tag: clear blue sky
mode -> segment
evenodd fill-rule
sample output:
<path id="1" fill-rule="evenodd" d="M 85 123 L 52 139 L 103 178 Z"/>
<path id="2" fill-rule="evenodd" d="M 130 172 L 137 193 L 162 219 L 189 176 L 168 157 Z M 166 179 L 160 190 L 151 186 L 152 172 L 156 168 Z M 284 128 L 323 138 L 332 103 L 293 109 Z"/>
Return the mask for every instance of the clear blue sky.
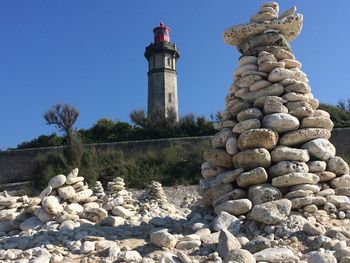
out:
<path id="1" fill-rule="evenodd" d="M 0 0 L 0 7 L 0 149 L 14 147 L 19 143 L 32 139 L 42 134 L 49 134 L 55 130 L 45 124 L 42 115 L 49 107 L 57 102 L 70 103 L 80 110 L 80 117 L 77 123 L 77 128 L 89 128 L 99 119 L 104 117 L 116 120 L 129 121 L 129 113 L 136 109 L 146 109 L 147 101 L 147 62 L 143 55 L 144 49 L 152 40 L 152 29 L 162 20 L 172 28 L 172 42 L 176 42 L 181 54 L 177 65 L 178 75 L 179 108 L 180 114 L 193 113 L 206 116 L 223 109 L 225 96 L 232 80 L 232 73 L 237 64 L 238 54 L 235 48 L 225 45 L 222 40 L 222 31 L 232 25 L 248 22 L 250 16 L 258 10 L 259 5 L 266 1 L 240 0 L 190 0 L 167 1 L 117 0 L 64 0 L 58 1 L 36 0 Z M 335 104 L 340 98 L 349 98 L 350 24 L 349 16 L 350 2 L 345 0 L 323 1 L 280 1 L 280 10 L 286 10 L 295 4 L 304 17 L 304 26 L 301 35 L 291 44 L 297 59 L 302 62 L 304 70 L 308 75 L 314 95 L 322 102 Z"/>

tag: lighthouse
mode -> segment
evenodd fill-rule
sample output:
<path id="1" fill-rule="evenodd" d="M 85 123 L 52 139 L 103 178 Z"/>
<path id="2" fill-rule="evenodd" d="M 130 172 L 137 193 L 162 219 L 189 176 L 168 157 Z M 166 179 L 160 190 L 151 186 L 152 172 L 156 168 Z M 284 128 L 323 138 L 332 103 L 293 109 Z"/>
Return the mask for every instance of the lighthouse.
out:
<path id="1" fill-rule="evenodd" d="M 176 62 L 180 55 L 175 43 L 170 43 L 170 28 L 163 23 L 159 23 L 161 24 L 153 29 L 154 37 L 154 42 L 147 47 L 144 54 L 148 62 L 148 116 L 152 116 L 160 114 L 164 117 L 167 117 L 173 113 L 178 121 L 178 105 L 177 82 Z"/>

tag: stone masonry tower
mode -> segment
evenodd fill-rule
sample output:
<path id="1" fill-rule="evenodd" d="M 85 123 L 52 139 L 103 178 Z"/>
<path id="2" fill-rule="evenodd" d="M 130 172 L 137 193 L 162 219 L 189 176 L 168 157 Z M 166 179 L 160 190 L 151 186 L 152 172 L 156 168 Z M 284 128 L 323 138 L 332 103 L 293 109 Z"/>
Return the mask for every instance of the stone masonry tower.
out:
<path id="1" fill-rule="evenodd" d="M 175 43 L 170 43 L 170 28 L 161 23 L 161 24 L 153 29 L 154 35 L 154 43 L 151 43 L 146 49 L 144 54 L 148 62 L 148 116 L 151 116 L 155 114 L 163 114 L 163 116 L 168 117 L 170 112 L 173 112 L 176 116 L 176 120 L 178 120 L 178 107 L 177 84 L 176 62 L 180 55 Z"/>

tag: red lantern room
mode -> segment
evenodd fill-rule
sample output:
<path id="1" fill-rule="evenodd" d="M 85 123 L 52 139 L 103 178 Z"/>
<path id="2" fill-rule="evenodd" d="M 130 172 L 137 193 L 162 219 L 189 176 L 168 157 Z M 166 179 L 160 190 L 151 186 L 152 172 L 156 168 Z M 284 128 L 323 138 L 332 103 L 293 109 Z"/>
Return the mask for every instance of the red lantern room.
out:
<path id="1" fill-rule="evenodd" d="M 153 30 L 154 34 L 154 43 L 166 42 L 170 42 L 170 33 L 171 29 L 168 27 L 162 22 L 161 22 L 159 26 L 154 28 Z"/>

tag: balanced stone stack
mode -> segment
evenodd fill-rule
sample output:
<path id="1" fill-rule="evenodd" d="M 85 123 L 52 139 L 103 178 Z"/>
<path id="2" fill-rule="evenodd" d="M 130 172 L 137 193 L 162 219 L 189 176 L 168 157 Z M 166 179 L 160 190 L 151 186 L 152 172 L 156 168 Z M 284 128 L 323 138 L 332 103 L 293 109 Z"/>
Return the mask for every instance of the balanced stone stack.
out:
<path id="1" fill-rule="evenodd" d="M 107 211 L 102 208 L 100 208 L 98 203 L 96 203 L 97 197 L 92 195 L 93 191 L 89 189 L 87 184 L 84 184 L 84 177 L 78 175 L 79 170 L 75 168 L 66 176 L 62 174 L 53 177 L 49 182 L 47 187 L 40 193 L 39 198 L 40 202 L 37 206 L 32 206 L 31 209 L 34 215 L 21 224 L 21 229 L 24 230 L 28 229 L 27 225 L 39 222 L 46 223 L 53 221 L 58 222 L 62 228 L 72 228 L 80 225 L 80 223 L 75 221 L 84 218 L 94 222 L 99 222 L 107 216 Z"/>
<path id="2" fill-rule="evenodd" d="M 103 206 L 107 211 L 111 211 L 114 215 L 123 217 L 124 218 L 130 218 L 135 215 L 135 213 L 139 208 L 137 200 L 132 197 L 132 193 L 126 190 L 124 179 L 120 177 L 117 177 L 107 184 L 107 194 L 104 199 L 104 203 Z"/>
<path id="3" fill-rule="evenodd" d="M 103 187 L 101 182 L 100 181 L 96 181 L 93 187 L 92 186 L 93 194 L 93 195 L 97 197 L 98 199 L 98 201 L 102 202 L 102 201 L 105 196 L 106 195 Z"/>
<path id="4" fill-rule="evenodd" d="M 237 216 L 249 213 L 251 219 L 268 224 L 275 224 L 287 217 L 291 209 L 310 213 L 320 208 L 331 210 L 330 207 L 346 212 L 350 212 L 350 183 L 349 166 L 342 158 L 336 155 L 336 149 L 329 141 L 333 124 L 328 113 L 318 108 L 319 102 L 312 94 L 307 76 L 301 69 L 301 63 L 295 59 L 289 43 L 299 35 L 302 27 L 303 15 L 296 13 L 295 6 L 278 17 L 279 7 L 274 1 L 261 5 L 259 12 L 251 17 L 251 22 L 227 29 L 224 33 L 224 41 L 228 44 L 236 46 L 241 54 L 226 101 L 226 108 L 222 115 L 224 119 L 214 127 L 219 131 L 214 137 L 212 143 L 213 148 L 205 152 L 200 185 L 202 200 L 206 205 L 212 205 L 217 213 L 225 211 Z"/>
<path id="5" fill-rule="evenodd" d="M 140 203 L 140 209 L 142 214 L 147 215 L 162 215 L 166 216 L 170 213 L 176 213 L 176 210 L 174 206 L 168 202 L 166 194 L 165 194 L 163 189 L 161 183 L 154 181 L 152 181 L 150 185 L 148 187 L 143 195 L 139 197 Z"/>

